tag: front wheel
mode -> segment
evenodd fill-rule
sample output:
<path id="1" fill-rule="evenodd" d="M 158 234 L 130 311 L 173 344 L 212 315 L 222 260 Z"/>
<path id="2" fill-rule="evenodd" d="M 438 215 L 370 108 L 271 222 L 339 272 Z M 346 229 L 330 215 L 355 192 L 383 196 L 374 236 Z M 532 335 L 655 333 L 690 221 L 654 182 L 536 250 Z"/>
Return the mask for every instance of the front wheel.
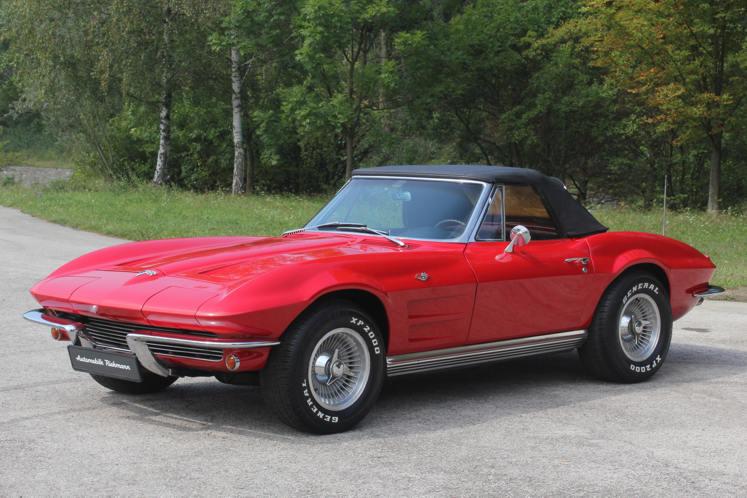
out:
<path id="1" fill-rule="evenodd" d="M 261 386 L 264 399 L 281 420 L 291 426 L 304 431 L 323 434 L 342 432 L 351 428 L 366 415 L 378 397 L 383 383 L 385 365 L 383 340 L 376 324 L 363 310 L 348 301 L 336 301 L 325 305 L 309 313 L 289 328 L 283 337 L 281 345 L 273 349 L 267 365 L 261 375 Z"/>
<path id="2" fill-rule="evenodd" d="M 605 380 L 627 383 L 633 383 L 647 380 L 660 368 L 669 350 L 672 331 L 672 318 L 668 295 L 666 289 L 658 279 L 649 274 L 636 272 L 624 275 L 612 284 L 602 297 L 589 330 L 589 339 L 579 351 L 584 366 L 594 375 Z"/>

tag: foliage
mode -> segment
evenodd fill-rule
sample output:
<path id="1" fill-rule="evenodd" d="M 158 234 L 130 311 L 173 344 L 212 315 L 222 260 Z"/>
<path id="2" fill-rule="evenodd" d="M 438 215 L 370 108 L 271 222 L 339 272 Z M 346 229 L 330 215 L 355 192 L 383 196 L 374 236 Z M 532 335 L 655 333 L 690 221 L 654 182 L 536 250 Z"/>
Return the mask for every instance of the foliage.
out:
<path id="1" fill-rule="evenodd" d="M 709 199 L 709 173 L 718 162 L 721 189 L 716 196 L 723 206 L 739 205 L 747 192 L 747 112 L 747 17 L 742 0 L 704 3 L 685 0 L 473 0 L 287 0 L 159 0 L 145 3 L 139 0 L 4 0 L 0 5 L 0 138 L 8 152 L 61 148 L 88 174 L 129 181 L 151 179 L 156 161 L 164 44 L 161 23 L 165 6 L 173 15 L 168 53 L 173 90 L 170 182 L 176 187 L 197 190 L 229 190 L 233 163 L 229 50 L 237 47 L 241 55 L 244 140 L 253 189 L 259 192 L 327 192 L 340 185 L 351 168 L 391 163 L 467 162 L 498 163 L 534 167 L 561 178 L 583 201 L 623 200 L 649 207 L 661 201 L 665 174 L 670 205 L 676 208 L 703 208 Z"/>

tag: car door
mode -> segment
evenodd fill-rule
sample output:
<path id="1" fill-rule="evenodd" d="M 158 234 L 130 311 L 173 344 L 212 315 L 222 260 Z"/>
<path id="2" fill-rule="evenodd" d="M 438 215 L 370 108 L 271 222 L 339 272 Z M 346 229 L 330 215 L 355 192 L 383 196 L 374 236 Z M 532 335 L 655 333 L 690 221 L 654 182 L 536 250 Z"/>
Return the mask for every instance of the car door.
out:
<path id="1" fill-rule="evenodd" d="M 472 267 L 478 281 L 474 311 L 467 343 L 481 343 L 582 328 L 588 319 L 589 309 L 593 310 L 594 302 L 588 279 L 593 271 L 588 245 L 584 239 L 561 238 L 550 215 L 538 193 L 529 185 L 505 185 L 496 188 L 474 242 L 469 242 L 464 255 Z M 510 253 L 503 252 L 508 244 L 505 237 L 515 225 L 524 225 L 529 229 L 532 239 L 529 244 L 516 248 Z"/>

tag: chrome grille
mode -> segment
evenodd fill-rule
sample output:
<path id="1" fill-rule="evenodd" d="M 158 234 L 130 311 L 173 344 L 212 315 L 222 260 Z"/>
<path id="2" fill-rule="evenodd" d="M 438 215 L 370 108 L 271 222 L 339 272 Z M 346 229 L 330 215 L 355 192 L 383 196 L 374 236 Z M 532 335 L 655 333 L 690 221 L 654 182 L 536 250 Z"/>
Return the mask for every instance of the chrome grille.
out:
<path id="1" fill-rule="evenodd" d="M 85 335 L 89 337 L 96 345 L 118 349 L 129 350 L 126 338 L 127 334 L 136 330 L 128 324 L 96 319 L 88 319 L 85 325 Z"/>
<path id="2" fill-rule="evenodd" d="M 133 324 L 95 318 L 74 316 L 85 324 L 84 334 L 93 342 L 95 346 L 124 351 L 130 351 L 126 338 L 129 333 L 144 331 L 163 331 L 205 337 L 214 335 L 209 333 L 201 333 Z M 196 359 L 208 361 L 221 361 L 223 357 L 223 349 L 217 348 L 197 347 L 146 341 L 151 352 L 155 354 L 160 354 L 178 357 Z"/>

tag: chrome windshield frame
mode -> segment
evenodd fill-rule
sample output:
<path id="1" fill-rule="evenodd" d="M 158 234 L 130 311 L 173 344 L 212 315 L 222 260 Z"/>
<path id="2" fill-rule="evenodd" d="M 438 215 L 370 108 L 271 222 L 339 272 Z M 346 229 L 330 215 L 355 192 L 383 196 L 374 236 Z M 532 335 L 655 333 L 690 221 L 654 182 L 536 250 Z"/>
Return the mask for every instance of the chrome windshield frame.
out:
<path id="1" fill-rule="evenodd" d="M 396 175 L 361 175 L 354 176 L 349 180 L 340 188 L 332 199 L 307 222 L 304 228 L 310 228 L 311 221 L 324 213 L 330 205 L 332 200 L 351 184 L 353 180 L 381 179 L 396 180 L 404 180 L 425 181 L 459 183 L 465 183 L 481 185 L 482 189 L 465 228 L 458 238 L 446 239 L 422 238 L 396 235 L 398 239 L 404 240 L 438 242 L 447 243 L 458 243 L 463 244 L 471 241 L 484 209 L 486 201 L 489 197 L 492 190 L 492 183 L 475 180 L 451 178 L 442 178 Z M 341 233 L 361 236 L 366 234 L 360 231 L 334 230 L 334 233 Z M 322 230 L 314 230 L 308 229 L 308 233 L 331 233 L 330 231 Z"/>

